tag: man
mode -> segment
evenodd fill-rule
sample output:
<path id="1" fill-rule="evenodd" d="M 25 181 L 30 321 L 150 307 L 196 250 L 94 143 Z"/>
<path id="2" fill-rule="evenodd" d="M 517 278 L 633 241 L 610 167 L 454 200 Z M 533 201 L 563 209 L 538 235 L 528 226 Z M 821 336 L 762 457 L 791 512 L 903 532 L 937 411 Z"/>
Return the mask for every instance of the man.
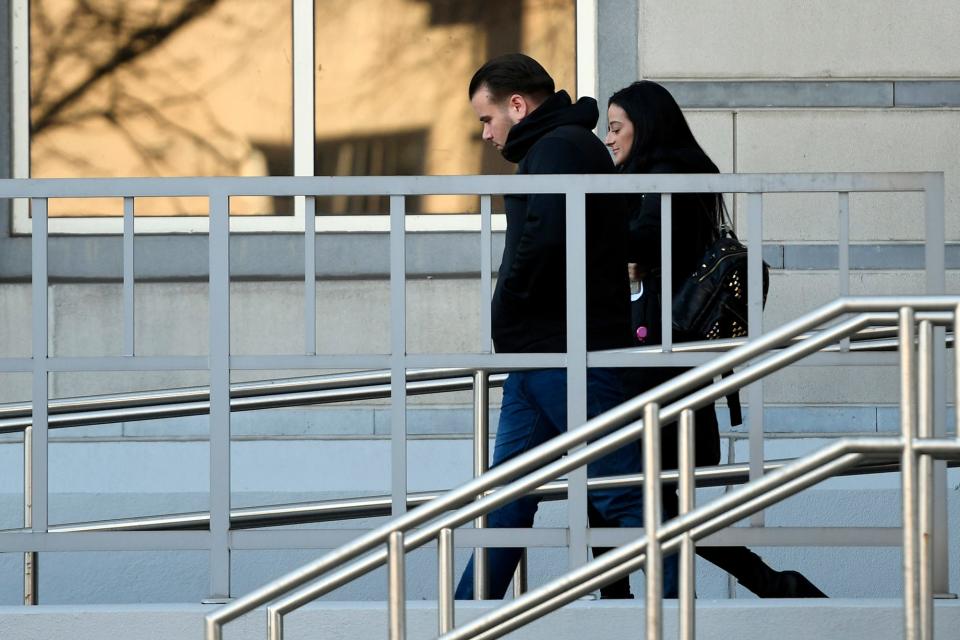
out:
<path id="1" fill-rule="evenodd" d="M 507 160 L 518 164 L 517 174 L 584 174 L 613 173 L 614 166 L 602 142 L 592 132 L 599 118 L 596 100 L 584 97 L 574 104 L 565 91 L 555 91 L 553 80 L 538 62 L 523 54 L 509 54 L 490 60 L 476 72 L 468 87 L 471 104 L 482 125 L 482 138 L 496 147 Z M 492 335 L 497 352 L 566 352 L 565 203 L 563 195 L 505 196 L 507 220 L 505 247 L 492 304 Z M 630 345 L 629 286 L 625 272 L 627 220 L 619 199 L 597 195 L 586 198 L 587 341 L 590 351 Z M 493 462 L 494 466 L 523 453 L 566 430 L 566 373 L 561 369 L 512 372 L 505 383 Z M 635 488 L 589 492 L 590 510 L 616 526 L 642 526 L 642 490 Z M 590 369 L 587 382 L 588 417 L 592 417 L 623 402 L 619 373 L 610 369 Z M 523 550 L 514 548 L 488 550 L 488 596 L 502 598 Z M 630 445 L 588 465 L 588 476 L 639 473 L 641 466 L 639 447 Z M 489 514 L 489 527 L 531 527 L 539 499 L 527 496 Z M 457 587 L 457 599 L 473 598 L 473 558 Z"/>

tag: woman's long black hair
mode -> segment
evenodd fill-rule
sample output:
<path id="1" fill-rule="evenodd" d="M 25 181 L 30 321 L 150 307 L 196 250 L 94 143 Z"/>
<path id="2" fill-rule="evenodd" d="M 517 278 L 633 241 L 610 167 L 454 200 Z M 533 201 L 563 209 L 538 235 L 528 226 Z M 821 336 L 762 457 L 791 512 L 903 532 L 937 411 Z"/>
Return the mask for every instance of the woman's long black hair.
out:
<path id="1" fill-rule="evenodd" d="M 636 82 L 612 94 L 607 105 L 616 105 L 624 110 L 634 129 L 634 137 L 629 155 L 620 168 L 621 173 L 646 173 L 659 164 L 671 167 L 671 172 L 682 173 L 719 173 L 719 169 L 697 142 L 678 104 L 666 88 L 655 82 L 645 80 Z M 716 229 L 723 223 L 724 215 L 723 197 L 718 194 L 702 194 L 702 200 L 710 213 Z"/>
<path id="2" fill-rule="evenodd" d="M 689 168 L 686 172 L 718 173 L 718 169 L 697 142 L 679 106 L 671 94 L 662 85 L 645 80 L 636 82 L 616 92 L 610 97 L 608 105 L 616 104 L 625 111 L 634 128 L 634 137 L 629 156 L 622 166 L 622 171 L 630 173 L 646 173 L 653 166 L 659 163 L 667 163 Z"/>

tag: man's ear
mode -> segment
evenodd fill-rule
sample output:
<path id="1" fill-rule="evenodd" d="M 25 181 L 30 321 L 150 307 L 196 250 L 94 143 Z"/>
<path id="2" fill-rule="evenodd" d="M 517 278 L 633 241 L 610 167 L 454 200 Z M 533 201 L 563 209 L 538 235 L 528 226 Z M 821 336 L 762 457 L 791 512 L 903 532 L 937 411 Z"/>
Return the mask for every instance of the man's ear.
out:
<path id="1" fill-rule="evenodd" d="M 512 94 L 508 99 L 507 104 L 508 112 L 511 118 L 515 122 L 517 122 L 525 117 L 529 112 L 529 103 L 525 96 L 518 94 Z"/>

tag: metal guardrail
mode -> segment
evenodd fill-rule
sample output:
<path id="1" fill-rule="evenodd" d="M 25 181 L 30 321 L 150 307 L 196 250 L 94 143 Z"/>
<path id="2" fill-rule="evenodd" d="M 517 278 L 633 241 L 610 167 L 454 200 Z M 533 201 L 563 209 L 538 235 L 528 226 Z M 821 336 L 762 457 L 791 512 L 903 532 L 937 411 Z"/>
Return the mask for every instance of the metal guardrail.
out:
<path id="1" fill-rule="evenodd" d="M 209 414 L 209 387 L 195 386 L 182 388 L 55 399 L 48 403 L 48 429 L 54 429 Z M 230 407 L 232 412 L 390 398 L 391 390 L 389 369 L 352 373 L 297 377 L 232 384 L 230 388 Z M 478 371 L 472 369 L 442 368 L 407 371 L 406 395 L 415 395 L 474 390 Z M 848 351 L 876 352 L 896 349 L 896 340 L 891 338 L 888 328 L 870 328 L 851 336 Z M 22 432 L 32 424 L 32 402 L 0 404 L 0 433 Z M 745 343 L 746 339 L 736 339 L 682 343 L 674 346 L 675 353 L 718 352 L 727 351 Z M 497 370 L 486 371 L 488 387 L 501 387 L 508 374 Z M 660 352 L 660 347 L 639 347 L 631 349 L 612 350 L 607 353 L 647 354 Z M 833 345 L 822 352 L 841 352 L 841 345 Z M 947 346 L 953 344 L 953 333 L 946 333 Z M 800 341 L 809 336 L 803 334 L 792 341 Z"/>
<path id="2" fill-rule="evenodd" d="M 901 378 L 901 437 L 843 439 L 701 507 L 693 510 L 694 413 L 689 402 L 678 402 L 662 412 L 654 401 L 644 406 L 644 440 L 646 453 L 659 449 L 659 417 L 680 408 L 681 515 L 660 527 L 657 511 L 660 497 L 659 482 L 655 480 L 645 487 L 649 522 L 644 536 L 453 631 L 441 634 L 442 640 L 495 639 L 536 619 L 597 588 L 643 567 L 646 571 L 646 639 L 662 639 L 662 553 L 677 551 L 681 553 L 680 590 L 680 640 L 692 640 L 695 634 L 694 599 L 694 541 L 830 477 L 834 477 L 871 456 L 899 456 L 901 465 L 904 572 L 904 639 L 933 639 L 933 560 L 932 545 L 933 459 L 960 459 L 960 439 L 934 439 L 934 360 L 932 321 L 919 320 L 919 359 L 914 351 L 915 314 L 913 308 L 905 307 L 899 311 Z M 645 464 L 657 465 L 656 454 L 645 455 Z M 953 323 L 960 323 L 960 305 L 955 310 Z M 956 399 L 960 401 L 960 381 L 956 388 Z M 955 352 L 956 364 L 960 367 L 960 352 Z"/>
<path id="3" fill-rule="evenodd" d="M 645 486 L 647 563 L 648 638 L 660 637 L 660 589 L 658 565 L 659 473 L 659 429 L 643 429 L 684 416 L 686 433 L 693 419 L 690 410 L 700 407 L 874 324 L 899 325 L 904 396 L 901 402 L 905 439 L 916 433 L 916 393 L 912 360 L 914 309 L 921 326 L 922 372 L 932 371 L 932 324 L 956 323 L 960 315 L 960 298 L 944 296 L 842 299 L 808 314 L 633 399 L 443 495 L 336 550 L 232 602 L 206 617 L 206 639 L 220 640 L 223 625 L 262 604 L 281 598 L 267 607 L 270 640 L 282 640 L 284 615 L 387 562 L 390 567 L 390 594 L 391 628 L 396 631 L 404 613 L 402 554 L 437 538 L 442 558 L 449 557 L 452 529 L 644 435 L 646 468 L 656 479 Z M 810 484 L 784 484 L 799 477 L 822 479 L 840 469 L 834 462 L 842 456 L 842 468 L 859 461 L 847 441 L 830 449 L 830 453 L 811 456 L 751 483 L 721 500 L 724 508 L 704 507 L 685 517 L 709 532 L 746 516 L 740 501 L 755 498 L 762 508 Z M 442 633 L 448 633 L 453 603 L 452 576 L 442 575 L 438 608 Z M 904 545 L 912 550 L 916 543 L 916 497 L 912 493 L 905 501 Z M 774 354 L 770 350 L 847 313 L 859 313 Z M 925 423 L 932 424 L 932 374 L 921 379 Z M 713 380 L 718 374 L 743 364 L 741 371 L 660 409 L 661 404 Z M 914 612 L 919 603 L 915 589 L 908 592 L 907 637 L 914 637 Z M 901 460 L 904 475 L 916 474 L 917 452 L 911 445 Z M 686 469 L 681 492 L 690 492 L 690 441 L 686 441 Z M 960 451 L 960 445 L 951 441 L 936 451 L 945 456 Z M 881 439 L 875 453 L 892 453 L 890 439 Z M 577 581 L 562 582 L 561 594 L 581 583 Z M 474 496 L 503 486 L 473 503 Z M 619 551 L 611 565 L 628 557 Z M 664 529 L 670 536 L 689 530 Z M 453 571 L 448 562 L 440 562 L 446 572 Z M 495 637 L 499 634 L 488 631 L 480 637 Z M 923 481 L 924 492 L 929 492 L 929 482 Z M 475 637 L 466 633 L 447 637 Z M 925 426 L 921 436 L 930 439 Z"/>
<path id="4" fill-rule="evenodd" d="M 49 404 L 48 429 L 55 429 L 133 421 L 208 414 L 210 407 L 208 386 L 51 400 Z M 380 371 L 290 378 L 275 380 L 234 384 L 230 387 L 230 411 L 242 411 L 365 400 L 390 398 L 390 371 Z M 407 395 L 417 395 L 468 390 L 473 388 L 473 370 L 447 368 L 412 370 L 407 373 Z M 0 406 L 0 433 L 22 431 L 32 424 L 32 403 L 13 403 Z M 489 377 L 489 384 L 501 386 L 507 375 L 494 372 Z"/>
<path id="5" fill-rule="evenodd" d="M 237 508 L 231 510 L 231 529 L 235 530 L 339 521 L 387 516 L 391 515 L 392 501 L 390 496 L 379 495 L 366 497 L 346 498 Z M 203 530 L 209 528 L 209 512 L 197 511 L 149 516 L 71 523 L 51 526 L 49 532 L 54 533 L 129 531 Z M 694 475 L 696 488 L 731 486 L 749 482 L 749 463 L 697 467 Z M 587 484 L 589 490 L 643 486 L 644 474 L 632 474 L 588 479 Z M 896 472 L 900 470 L 899 462 L 866 461 L 837 475 L 851 476 Z M 529 492 L 545 501 L 557 501 L 567 499 L 568 483 L 562 480 L 547 483 Z M 442 495 L 442 491 L 408 493 L 407 510 L 421 506 Z M 764 473 L 770 473 L 792 463 L 796 459 L 781 459 L 764 461 Z M 676 470 L 664 470 L 660 475 L 662 485 L 677 485 L 680 480 L 680 472 Z M 22 529 L 7 529 L 0 532 L 17 531 Z M 957 462 L 948 466 L 960 466 Z"/>
<path id="6" fill-rule="evenodd" d="M 230 534 L 231 372 L 284 369 L 364 370 L 389 368 L 391 393 L 390 480 L 393 514 L 403 514 L 407 500 L 406 410 L 406 372 L 415 369 L 457 367 L 473 370 L 566 367 L 568 382 L 568 414 L 571 425 L 586 422 L 586 367 L 685 366 L 706 362 L 712 354 L 684 353 L 673 342 L 670 318 L 671 291 L 664 290 L 663 353 L 588 353 L 586 348 L 585 201 L 589 193 L 663 193 L 661 247 L 671 246 L 671 193 L 737 193 L 744 202 L 750 280 L 760 280 L 765 193 L 831 193 L 837 197 L 839 295 L 847 295 L 850 281 L 850 192 L 911 192 L 923 195 L 924 289 L 931 296 L 945 291 L 943 173 L 922 173 L 853 173 L 670 175 L 461 176 L 242 178 L 147 178 L 0 180 L 0 198 L 31 200 L 31 355 L 23 358 L 0 358 L 0 371 L 27 374 L 32 378 L 32 414 L 35 418 L 27 461 L 31 482 L 25 501 L 33 507 L 29 533 L 0 536 L 0 551 L 82 551 L 109 545 L 112 550 L 191 548 L 209 552 L 209 597 L 230 597 L 230 555 L 237 537 Z M 209 489 L 210 519 L 208 531 L 57 534 L 50 532 L 48 482 L 49 417 L 49 376 L 61 372 L 205 370 L 209 376 Z M 489 305 L 480 304 L 478 352 L 410 354 L 407 347 L 406 252 L 406 207 L 409 197 L 436 194 L 473 194 L 479 196 L 479 300 L 487 300 L 492 287 L 491 194 L 539 194 L 563 194 L 567 208 L 567 343 L 562 354 L 496 354 L 492 352 Z M 114 197 L 123 199 L 123 339 L 120 355 L 79 357 L 50 354 L 48 257 L 51 250 L 48 209 L 51 200 L 77 197 Z M 328 354 L 318 353 L 316 287 L 316 196 L 386 193 L 389 197 L 390 353 Z M 153 196 L 199 196 L 209 202 L 208 266 L 209 354 L 200 356 L 138 354 L 135 339 L 135 199 Z M 230 257 L 230 197 L 249 196 L 294 197 L 303 209 L 303 317 L 305 349 L 299 354 L 238 355 L 231 352 Z M 587 558 L 586 473 L 581 469 L 570 475 L 569 548 L 573 566 Z M 751 479 L 762 477 L 763 390 L 758 382 L 747 390 Z M 854 350 L 841 341 L 839 353 L 813 355 L 817 363 L 889 364 L 891 354 L 845 353 Z M 748 313 L 751 339 L 762 335 L 762 300 L 757 288 L 748 289 Z M 661 272 L 669 281 L 671 265 L 666 259 Z M 943 393 L 938 391 L 937 407 L 942 410 Z M 750 523 L 762 526 L 762 518 L 753 516 Z M 269 535 L 261 538 L 259 549 L 269 543 Z"/>

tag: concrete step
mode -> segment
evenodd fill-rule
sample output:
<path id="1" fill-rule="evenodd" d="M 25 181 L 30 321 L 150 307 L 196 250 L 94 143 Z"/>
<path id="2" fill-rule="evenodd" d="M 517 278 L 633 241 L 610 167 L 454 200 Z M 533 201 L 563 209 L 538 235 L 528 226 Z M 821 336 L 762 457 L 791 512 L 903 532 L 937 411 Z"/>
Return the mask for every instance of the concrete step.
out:
<path id="1" fill-rule="evenodd" d="M 700 640 L 771 640 L 868 640 L 891 640 L 904 638 L 902 600 L 855 599 L 824 600 L 698 600 L 696 637 Z M 203 616 L 216 608 L 212 605 L 186 604 L 0 607 L 0 637 L 4 640 L 99 640 L 106 638 L 135 638 L 139 640 L 195 640 L 202 638 Z M 521 640 L 560 640 L 640 638 L 643 634 L 643 606 L 641 601 L 578 601 L 509 636 Z M 320 602 L 288 616 L 285 639 L 322 638 L 332 640 L 381 640 L 386 636 L 387 611 L 383 602 Z M 407 637 L 412 640 L 436 637 L 436 602 L 415 600 L 407 605 Z M 935 604 L 935 637 L 954 638 L 960 625 L 960 601 L 939 599 Z M 265 613 L 261 610 L 226 626 L 225 640 L 265 639 Z M 457 617 L 461 623 L 492 609 L 496 602 L 469 602 L 458 604 Z M 666 602 L 664 608 L 664 638 L 677 638 L 677 602 Z"/>

